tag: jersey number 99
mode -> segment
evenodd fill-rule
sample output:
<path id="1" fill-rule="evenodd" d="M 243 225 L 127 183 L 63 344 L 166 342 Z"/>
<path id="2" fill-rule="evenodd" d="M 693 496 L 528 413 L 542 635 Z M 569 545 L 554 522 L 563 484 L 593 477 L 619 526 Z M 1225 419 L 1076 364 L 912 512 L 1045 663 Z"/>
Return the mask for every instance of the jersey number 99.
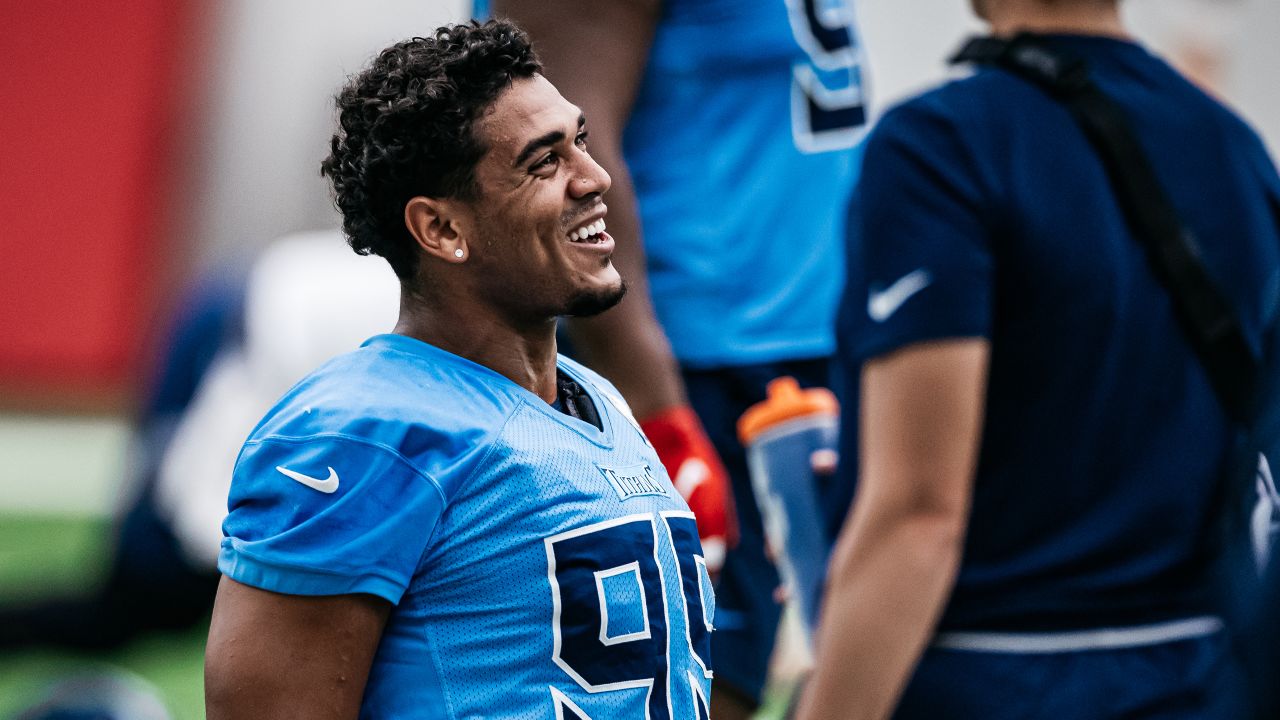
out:
<path id="1" fill-rule="evenodd" d="M 583 690 L 591 694 L 644 688 L 646 718 L 706 717 L 710 672 L 710 630 L 714 605 L 692 514 L 680 512 L 625 516 L 553 536 L 545 541 L 553 604 L 553 661 Z M 553 688 L 560 717 L 586 717 L 586 713 Z"/>

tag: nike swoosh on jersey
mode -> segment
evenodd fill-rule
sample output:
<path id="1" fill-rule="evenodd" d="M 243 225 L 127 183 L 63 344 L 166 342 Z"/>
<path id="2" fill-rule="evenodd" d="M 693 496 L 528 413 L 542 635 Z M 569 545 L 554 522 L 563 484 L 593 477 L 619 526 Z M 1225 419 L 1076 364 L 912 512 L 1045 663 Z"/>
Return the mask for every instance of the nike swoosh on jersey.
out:
<path id="1" fill-rule="evenodd" d="M 328 478 L 322 480 L 289 469 L 282 466 L 276 466 L 277 471 L 294 480 L 306 486 L 323 493 L 330 494 L 336 491 L 339 486 L 339 478 L 334 468 L 328 467 L 329 474 Z"/>
<path id="2" fill-rule="evenodd" d="M 869 294 L 867 310 L 871 319 L 876 322 L 884 322 L 894 314 L 906 301 L 929 285 L 933 279 L 925 268 L 920 268 L 900 278 L 888 287 L 878 292 L 872 290 Z"/>

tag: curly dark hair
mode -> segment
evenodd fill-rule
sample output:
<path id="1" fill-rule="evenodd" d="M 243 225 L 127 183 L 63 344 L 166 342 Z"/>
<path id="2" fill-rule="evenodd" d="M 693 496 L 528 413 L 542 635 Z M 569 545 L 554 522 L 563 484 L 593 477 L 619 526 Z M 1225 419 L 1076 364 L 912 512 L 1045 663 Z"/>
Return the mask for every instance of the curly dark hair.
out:
<path id="1" fill-rule="evenodd" d="M 475 166 L 486 150 L 473 134 L 474 122 L 513 80 L 539 74 L 543 69 L 524 32 L 510 22 L 493 20 L 441 27 L 429 38 L 414 37 L 383 50 L 365 70 L 349 79 L 336 98 L 340 128 L 331 141 L 331 154 L 321 163 L 321 173 L 330 179 L 349 243 L 358 254 L 384 256 L 401 279 L 413 278 L 417 267 L 416 243 L 404 224 L 405 203 L 414 196 L 476 198 Z"/>

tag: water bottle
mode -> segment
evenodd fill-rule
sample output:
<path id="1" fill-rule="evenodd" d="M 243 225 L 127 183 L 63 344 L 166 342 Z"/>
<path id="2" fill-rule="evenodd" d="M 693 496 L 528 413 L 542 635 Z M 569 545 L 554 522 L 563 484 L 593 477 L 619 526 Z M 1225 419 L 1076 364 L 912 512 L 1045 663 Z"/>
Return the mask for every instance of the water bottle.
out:
<path id="1" fill-rule="evenodd" d="M 830 547 L 827 537 L 812 464 L 812 455 L 819 450 L 835 450 L 838 431 L 838 403 L 832 392 L 824 388 L 801 389 L 794 377 L 780 377 L 767 385 L 767 399 L 749 408 L 738 421 L 738 434 L 747 452 L 748 467 L 755 497 L 761 512 L 766 538 L 772 547 L 780 576 L 798 612 L 806 640 L 811 645 L 813 631 L 816 625 Z"/>

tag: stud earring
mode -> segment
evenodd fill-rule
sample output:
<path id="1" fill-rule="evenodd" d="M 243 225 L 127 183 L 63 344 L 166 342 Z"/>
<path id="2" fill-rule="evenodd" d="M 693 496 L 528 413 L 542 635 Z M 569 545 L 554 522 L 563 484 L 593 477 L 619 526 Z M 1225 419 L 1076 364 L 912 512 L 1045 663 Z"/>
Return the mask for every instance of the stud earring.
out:
<path id="1" fill-rule="evenodd" d="M 464 251 L 460 248 L 456 249 L 455 248 L 454 255 L 455 257 L 461 259 L 464 255 Z"/>

